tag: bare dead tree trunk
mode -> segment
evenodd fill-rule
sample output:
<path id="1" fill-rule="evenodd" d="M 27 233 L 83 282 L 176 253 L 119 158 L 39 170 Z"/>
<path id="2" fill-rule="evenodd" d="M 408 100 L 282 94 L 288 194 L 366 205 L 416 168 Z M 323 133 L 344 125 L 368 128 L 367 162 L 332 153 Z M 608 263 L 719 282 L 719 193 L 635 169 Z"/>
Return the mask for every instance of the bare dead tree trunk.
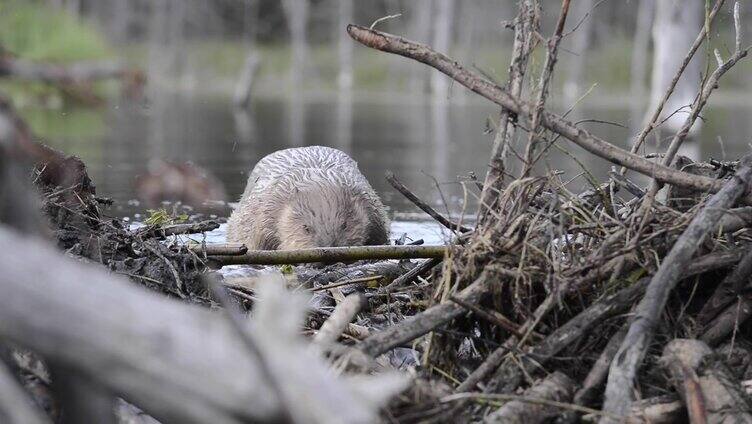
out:
<path id="1" fill-rule="evenodd" d="M 307 25 L 309 14 L 309 5 L 308 0 L 283 0 L 282 5 L 287 21 L 291 39 L 292 53 L 290 73 L 290 78 L 291 86 L 294 91 L 299 91 L 302 87 L 305 65 L 308 54 L 307 39 Z"/>
<path id="2" fill-rule="evenodd" d="M 650 110 L 654 109 L 669 85 L 673 77 L 683 60 L 694 39 L 694 34 L 703 24 L 703 13 L 702 2 L 690 2 L 660 1 L 655 3 L 656 7 L 652 35 L 654 44 Z M 689 64 L 677 85 L 674 94 L 667 102 L 662 118 L 667 117 L 679 109 L 684 108 L 684 113 L 678 113 L 669 118 L 664 125 L 670 132 L 676 132 L 682 125 L 700 85 L 701 63 L 700 59 L 696 57 Z M 697 122 L 693 127 L 693 131 L 697 131 L 700 127 Z"/>
<path id="3" fill-rule="evenodd" d="M 594 17 L 591 13 L 581 24 L 572 36 L 574 37 L 572 44 L 573 54 L 570 54 L 568 74 L 563 90 L 564 100 L 567 105 L 572 105 L 582 93 L 583 88 L 584 74 L 588 50 L 591 43 L 591 39 Z M 574 3 L 573 17 L 572 22 L 576 24 L 588 13 L 594 8 L 594 0 L 582 0 Z"/>
<path id="4" fill-rule="evenodd" d="M 352 21 L 353 13 L 353 0 L 338 0 L 338 20 L 337 29 L 338 51 L 339 63 L 338 84 L 339 90 L 351 90 L 353 82 L 353 52 L 354 44 L 346 32 L 346 26 Z"/>
<path id="5" fill-rule="evenodd" d="M 442 52 L 448 52 L 451 46 L 453 29 L 454 13 L 454 0 L 436 0 L 436 9 L 433 21 L 434 21 L 433 47 Z M 449 94 L 450 79 L 438 72 L 432 72 L 431 77 L 431 87 L 434 98 L 440 100 L 446 100 Z"/>
<path id="6" fill-rule="evenodd" d="M 645 103 L 646 88 L 645 83 L 647 67 L 647 59 L 650 39 L 649 36 L 649 29 L 652 22 L 654 6 L 652 0 L 639 0 L 636 25 L 633 40 L 633 45 L 630 72 L 630 92 L 632 96 L 631 105 L 631 121 L 634 128 L 633 133 L 637 132 L 641 123 L 642 117 L 646 114 L 643 110 Z"/>
<path id="7" fill-rule="evenodd" d="M 235 88 L 234 101 L 235 106 L 244 109 L 250 107 L 251 96 L 256 74 L 260 63 L 260 59 L 256 49 L 256 24 L 258 20 L 258 0 L 246 0 L 244 3 L 244 17 L 245 35 L 248 52 L 244 66 Z"/>
<path id="8" fill-rule="evenodd" d="M 412 0 L 407 6 L 412 17 L 411 22 L 411 31 L 416 39 L 422 42 L 428 42 L 431 35 L 431 12 L 433 4 L 432 0 Z M 431 70 L 420 66 L 410 66 L 409 84 L 411 91 L 415 92 L 424 93 L 426 88 L 425 82 L 428 75 L 430 75 Z"/>
<path id="9" fill-rule="evenodd" d="M 304 144 L 305 104 L 302 95 L 306 60 L 308 55 L 307 38 L 307 25 L 309 14 L 309 5 L 308 0 L 283 0 L 282 4 L 287 21 L 291 37 L 292 53 L 289 78 L 291 90 L 288 110 L 289 116 L 288 126 L 290 140 L 289 144 L 293 146 L 300 146 Z"/>

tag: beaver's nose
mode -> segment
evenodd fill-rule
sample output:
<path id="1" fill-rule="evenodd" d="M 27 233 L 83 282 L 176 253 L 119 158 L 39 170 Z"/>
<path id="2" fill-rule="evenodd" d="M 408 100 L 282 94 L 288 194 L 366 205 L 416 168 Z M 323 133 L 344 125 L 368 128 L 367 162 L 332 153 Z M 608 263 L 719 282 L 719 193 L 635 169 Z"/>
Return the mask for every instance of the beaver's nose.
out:
<path id="1" fill-rule="evenodd" d="M 320 247 L 336 247 L 337 245 L 337 238 L 334 236 L 326 234 L 322 234 L 317 237 L 316 244 Z"/>

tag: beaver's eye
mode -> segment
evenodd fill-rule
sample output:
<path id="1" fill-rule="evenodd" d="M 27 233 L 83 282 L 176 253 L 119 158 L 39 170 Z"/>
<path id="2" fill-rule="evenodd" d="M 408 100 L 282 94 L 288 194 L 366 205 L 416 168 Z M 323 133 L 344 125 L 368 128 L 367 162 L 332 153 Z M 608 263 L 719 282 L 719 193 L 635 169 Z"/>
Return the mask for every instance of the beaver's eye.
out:
<path id="1" fill-rule="evenodd" d="M 312 232 L 312 228 L 308 225 L 304 225 L 303 228 L 303 229 L 306 233 L 310 233 Z"/>

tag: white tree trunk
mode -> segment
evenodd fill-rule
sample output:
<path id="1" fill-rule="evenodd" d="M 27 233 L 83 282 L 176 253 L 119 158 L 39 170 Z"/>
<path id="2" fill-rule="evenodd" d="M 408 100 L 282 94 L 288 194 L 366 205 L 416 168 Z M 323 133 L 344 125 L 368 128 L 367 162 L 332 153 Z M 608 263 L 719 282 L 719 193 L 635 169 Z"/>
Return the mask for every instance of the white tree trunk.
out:
<path id="1" fill-rule="evenodd" d="M 452 39 L 454 14 L 454 0 L 435 0 L 436 4 L 436 12 L 434 18 L 433 48 L 442 53 L 448 54 Z M 438 71 L 434 70 L 431 74 L 431 87 L 435 99 L 440 100 L 445 100 L 448 98 L 450 83 L 450 79 L 446 76 Z"/>
<path id="2" fill-rule="evenodd" d="M 653 110 L 670 83 L 703 24 L 703 1 L 695 0 L 662 0 L 656 2 L 656 11 L 652 34 L 654 46 L 651 97 L 651 106 L 648 110 Z M 661 120 L 673 114 L 662 127 L 675 133 L 685 121 L 689 106 L 700 89 L 701 67 L 701 59 L 697 54 L 684 72 L 673 94 L 669 99 L 664 109 Z M 692 127 L 692 132 L 696 132 L 699 128 L 699 121 Z"/>
<path id="3" fill-rule="evenodd" d="M 307 25 L 309 14 L 309 5 L 308 0 L 283 0 L 282 3 L 288 24 L 291 38 L 292 58 L 290 72 L 291 87 L 293 91 L 299 91 L 302 87 L 303 77 L 306 60 L 308 54 L 307 49 Z"/>
<path id="4" fill-rule="evenodd" d="M 339 71 L 337 81 L 340 90 L 351 90 L 353 82 L 353 51 L 354 41 L 347 35 L 346 28 L 347 24 L 351 23 L 353 14 L 353 0 L 338 0 L 338 23 L 337 27 L 338 43 Z"/>
<path id="5" fill-rule="evenodd" d="M 406 6 L 411 17 L 411 37 L 414 39 L 424 43 L 429 43 L 431 32 L 432 0 L 412 0 Z M 419 64 L 411 64 L 410 70 L 409 83 L 411 91 L 420 93 L 424 93 L 427 87 L 426 82 L 426 78 L 432 70 Z"/>
<path id="6" fill-rule="evenodd" d="M 571 64 L 568 68 L 568 73 L 567 78 L 564 84 L 564 100 L 567 105 L 573 104 L 583 93 L 584 87 L 583 87 L 585 64 L 589 49 L 594 19 L 592 12 L 582 23 L 573 35 L 572 48 L 576 56 L 572 55 L 569 60 Z M 577 23 L 588 13 L 592 11 L 594 4 L 594 0 L 581 0 L 574 3 L 573 17 L 572 22 Z"/>
<path id="7" fill-rule="evenodd" d="M 649 45 L 649 29 L 652 22 L 654 9 L 653 0 L 639 0 L 636 25 L 633 40 L 633 46 L 630 71 L 630 92 L 632 96 L 630 113 L 631 117 L 632 127 L 639 126 L 644 115 L 646 89 L 645 82 L 647 67 L 647 60 Z M 639 129 L 633 127 L 633 133 L 637 133 Z"/>

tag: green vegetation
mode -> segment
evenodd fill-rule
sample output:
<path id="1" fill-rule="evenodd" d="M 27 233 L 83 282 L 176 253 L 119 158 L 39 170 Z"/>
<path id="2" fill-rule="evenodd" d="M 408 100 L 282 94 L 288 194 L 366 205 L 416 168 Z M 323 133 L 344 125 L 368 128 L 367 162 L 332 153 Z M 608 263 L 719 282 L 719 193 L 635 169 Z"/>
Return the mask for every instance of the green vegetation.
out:
<path id="1" fill-rule="evenodd" d="M 148 225 L 154 225 L 158 226 L 176 224 L 185 222 L 189 218 L 187 214 L 173 215 L 168 212 L 163 208 L 158 209 L 148 209 L 147 211 L 150 215 L 144 222 Z"/>
<path id="2" fill-rule="evenodd" d="M 61 11 L 39 1 L 29 0 L 0 0 L 0 42 L 4 48 L 16 55 L 25 59 L 67 62 L 88 59 L 99 59 L 113 56 L 103 37 L 92 27 Z"/>
<path id="3" fill-rule="evenodd" d="M 28 60 L 62 63 L 69 63 L 82 60 L 94 60 L 114 57 L 114 52 L 107 44 L 104 37 L 95 28 L 60 9 L 38 0 L 0 0 L 0 46 L 15 56 Z M 40 83 L 6 80 L 0 80 L 0 91 L 7 94 L 31 127 L 34 133 L 45 138 L 76 138 L 96 136 L 105 132 L 102 113 L 88 109 L 62 110 L 71 99 L 67 93 L 55 87 Z M 95 95 L 104 97 L 112 91 L 112 83 L 102 82 L 92 86 Z"/>

